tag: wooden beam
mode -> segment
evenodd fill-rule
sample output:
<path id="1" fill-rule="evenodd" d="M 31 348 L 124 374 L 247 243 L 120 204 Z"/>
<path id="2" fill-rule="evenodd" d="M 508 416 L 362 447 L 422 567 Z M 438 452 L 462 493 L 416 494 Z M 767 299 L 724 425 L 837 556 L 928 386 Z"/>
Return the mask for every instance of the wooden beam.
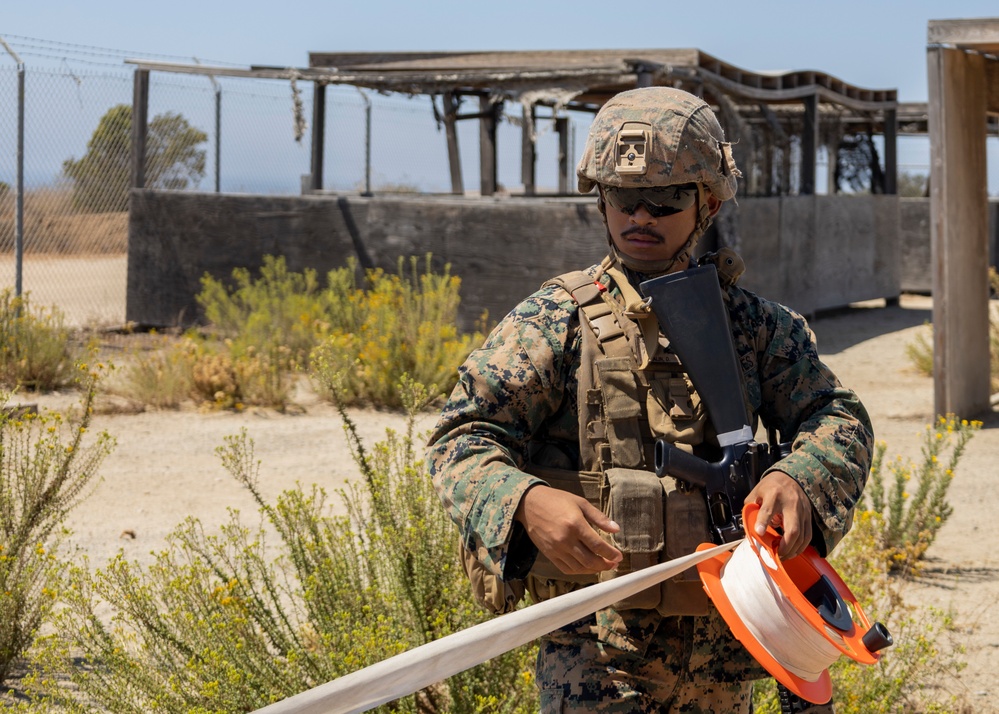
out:
<path id="1" fill-rule="evenodd" d="M 979 52 L 989 52 L 994 53 L 999 50 L 999 18 L 973 18 L 963 19 L 932 20 L 927 23 L 927 45 L 940 44 L 951 45 L 966 49 L 973 49 Z"/>
<path id="2" fill-rule="evenodd" d="M 149 77 L 149 71 L 138 69 L 134 72 L 133 82 L 132 133 L 132 169 L 131 182 L 132 188 L 140 189 L 145 187 L 145 153 L 148 128 Z"/>
<path id="3" fill-rule="evenodd" d="M 569 193 L 569 169 L 570 165 L 569 156 L 569 124 L 568 117 L 558 117 L 556 120 L 556 130 L 558 137 L 558 194 L 565 195 Z"/>
<path id="4" fill-rule="evenodd" d="M 986 108 L 988 112 L 994 115 L 999 115 L 999 59 L 991 58 L 986 62 L 985 69 L 986 99 Z M 995 121 L 995 117 L 993 117 L 993 124 Z"/>
<path id="5" fill-rule="evenodd" d="M 460 100 L 453 92 L 445 92 L 442 97 L 444 114 L 443 119 L 445 127 L 451 183 L 451 193 L 457 195 L 463 195 L 464 191 L 458 139 L 456 131 L 456 118 Z"/>
<path id="6" fill-rule="evenodd" d="M 313 89 L 313 103 L 310 188 L 314 191 L 321 191 L 323 186 L 325 125 L 326 85 L 315 81 Z"/>
<path id="7" fill-rule="evenodd" d="M 492 102 L 489 97 L 483 96 L 480 100 L 480 108 L 482 115 L 480 122 L 480 194 L 485 197 L 495 194 L 497 187 L 497 152 L 496 143 L 497 115 L 500 104 Z"/>
<path id="8" fill-rule="evenodd" d="M 524 194 L 528 196 L 536 195 L 536 155 L 535 132 L 536 109 L 533 104 L 529 107 L 523 106 L 522 135 L 522 150 L 521 154 L 522 164 L 522 173 L 521 177 L 524 188 Z"/>
<path id="9" fill-rule="evenodd" d="M 819 98 L 816 93 L 804 99 L 804 108 L 802 132 L 800 174 L 800 195 L 815 195 L 816 177 L 817 152 L 819 144 L 819 115 L 818 108 Z"/>
<path id="10" fill-rule="evenodd" d="M 896 110 L 892 109 L 884 112 L 884 127 L 885 179 L 884 193 L 890 195 L 897 195 L 897 180 L 898 176 L 897 157 L 897 119 Z"/>
<path id="11" fill-rule="evenodd" d="M 985 58 L 981 55 L 943 47 L 927 48 L 931 175 L 930 180 L 931 236 L 934 348 L 934 408 L 938 415 L 952 413 L 965 419 L 989 409 L 990 375 L 989 340 L 987 217 L 987 185 L 985 119 Z"/>

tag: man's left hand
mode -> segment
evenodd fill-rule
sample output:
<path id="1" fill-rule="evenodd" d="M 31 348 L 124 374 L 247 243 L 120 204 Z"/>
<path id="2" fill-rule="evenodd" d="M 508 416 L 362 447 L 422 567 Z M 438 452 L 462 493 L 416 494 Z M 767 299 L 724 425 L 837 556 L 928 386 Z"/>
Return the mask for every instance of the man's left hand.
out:
<path id="1" fill-rule="evenodd" d="M 800 554 L 810 544 L 812 537 L 811 503 L 801 486 L 789 475 L 780 471 L 770 471 L 747 496 L 745 503 L 757 503 L 760 507 L 756 522 L 756 531 L 760 536 L 764 535 L 767 524 L 781 529 L 783 534 L 778 549 L 778 554 L 782 560 L 788 560 Z"/>

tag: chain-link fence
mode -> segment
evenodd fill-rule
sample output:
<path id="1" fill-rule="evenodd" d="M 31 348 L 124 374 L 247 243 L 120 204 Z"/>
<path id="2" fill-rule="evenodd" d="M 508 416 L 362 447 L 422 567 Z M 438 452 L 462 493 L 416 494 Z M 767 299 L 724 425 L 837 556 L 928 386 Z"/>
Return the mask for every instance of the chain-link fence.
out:
<path id="1" fill-rule="evenodd" d="M 18 282 L 35 305 L 56 305 L 72 325 L 116 325 L 124 322 L 125 310 L 128 190 L 131 179 L 131 118 L 134 69 L 123 60 L 143 54 L 8 36 L 0 54 L 0 289 L 13 289 Z M 310 82 L 222 76 L 216 77 L 155 71 L 150 74 L 145 185 L 168 189 L 288 195 L 298 194 L 310 169 L 313 88 Z M 324 189 L 340 192 L 449 192 L 451 185 L 445 135 L 428 97 L 386 95 L 335 85 L 327 88 L 324 153 Z M 497 130 L 497 172 L 500 191 L 521 191 L 521 107 L 509 104 Z M 536 189 L 539 194 L 558 190 L 558 139 L 552 118 L 537 118 Z M 478 122 L 458 123 L 462 173 L 468 194 L 479 189 Z M 19 272 L 16 221 L 19 73 L 23 79 L 23 214 L 20 227 L 22 253 Z M 573 137 L 585 135 L 590 116 L 570 114 L 570 162 L 576 153 Z M 197 60 L 157 57 L 192 64 Z"/>

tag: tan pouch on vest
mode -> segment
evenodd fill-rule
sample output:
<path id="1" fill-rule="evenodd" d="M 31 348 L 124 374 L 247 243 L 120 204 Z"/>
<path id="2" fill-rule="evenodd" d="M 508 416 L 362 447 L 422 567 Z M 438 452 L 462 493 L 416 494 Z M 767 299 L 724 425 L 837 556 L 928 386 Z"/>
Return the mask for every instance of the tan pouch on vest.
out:
<path id="1" fill-rule="evenodd" d="M 664 545 L 664 494 L 662 481 L 652 472 L 621 468 L 610 468 L 606 473 L 608 488 L 607 504 L 604 512 L 622 528 L 619 532 L 610 535 L 611 542 L 622 552 L 624 557 L 615 570 L 601 572 L 599 580 L 603 581 L 659 563 Z M 615 609 L 654 609 L 660 605 L 662 594 L 660 585 L 656 585 L 614 604 Z"/>
<path id="2" fill-rule="evenodd" d="M 693 553 L 701 543 L 711 542 L 708 513 L 703 493 L 697 490 L 687 492 L 679 490 L 672 478 L 660 479 L 649 471 L 614 468 L 607 470 L 608 495 L 604 512 L 621 526 L 622 530 L 609 538 L 625 554 L 617 569 L 599 574 L 602 581 Z M 655 609 L 665 616 L 690 615 L 704 615 L 709 612 L 710 604 L 696 568 L 692 567 L 661 583 L 614 604 L 615 609 Z"/>
<path id="3" fill-rule="evenodd" d="M 473 553 L 466 548 L 459 537 L 459 549 L 462 565 L 468 579 L 474 600 L 487 611 L 495 615 L 504 614 L 514 611 L 523 598 L 525 591 L 525 583 L 519 580 L 505 581 L 487 569 Z"/>
<path id="4" fill-rule="evenodd" d="M 665 523 L 666 535 L 665 560 L 671 560 L 694 552 L 701 543 L 712 542 L 707 507 L 703 492 L 698 489 L 683 491 L 677 489 L 675 479 L 667 477 L 661 480 L 666 494 Z M 662 598 L 657 609 L 664 615 L 706 615 L 709 610 L 709 601 L 696 568 L 692 567 L 662 583 Z"/>

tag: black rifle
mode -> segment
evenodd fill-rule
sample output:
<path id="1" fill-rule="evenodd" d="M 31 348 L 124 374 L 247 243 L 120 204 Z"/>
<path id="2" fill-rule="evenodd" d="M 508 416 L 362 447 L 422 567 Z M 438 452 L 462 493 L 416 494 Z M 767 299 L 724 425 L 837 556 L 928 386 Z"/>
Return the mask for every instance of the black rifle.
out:
<path id="1" fill-rule="evenodd" d="M 657 439 L 655 449 L 655 469 L 658 477 L 668 476 L 704 488 L 714 537 L 718 543 L 732 542 L 745 536 L 742 518 L 743 503 L 766 469 L 788 453 L 790 444 L 778 444 L 776 432 L 770 431 L 768 445 L 755 442 L 743 395 L 741 372 L 735 353 L 727 312 L 723 301 L 715 267 L 709 264 L 643 282 L 640 286 L 658 320 L 661 329 L 688 374 L 704 405 L 717 433 L 722 452 L 721 460 L 710 462 L 685 452 L 664 439 Z"/>

